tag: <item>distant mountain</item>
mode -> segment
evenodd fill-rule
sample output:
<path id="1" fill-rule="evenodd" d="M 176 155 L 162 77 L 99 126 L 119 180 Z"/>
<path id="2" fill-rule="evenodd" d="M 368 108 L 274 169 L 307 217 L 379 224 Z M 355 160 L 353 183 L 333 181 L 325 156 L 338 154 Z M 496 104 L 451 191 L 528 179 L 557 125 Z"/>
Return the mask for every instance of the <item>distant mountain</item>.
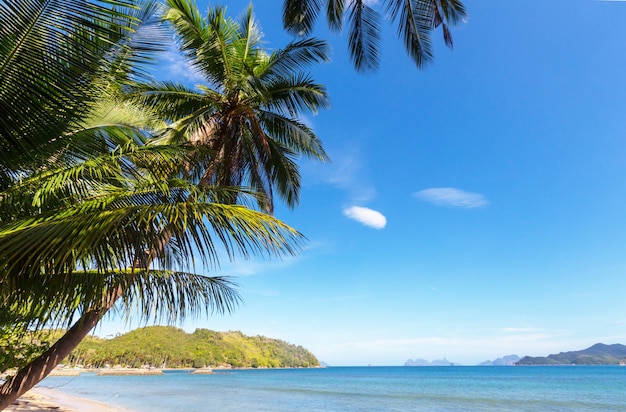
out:
<path id="1" fill-rule="evenodd" d="M 456 366 L 460 365 L 450 362 L 446 358 L 439 360 L 434 360 L 430 362 L 424 359 L 416 359 L 414 360 L 410 359 L 405 362 L 404 366 L 414 367 L 425 366 Z"/>
<path id="2" fill-rule="evenodd" d="M 618 364 L 626 362 L 626 346 L 619 344 L 605 345 L 607 344 L 598 343 L 584 350 L 578 351 L 562 352 L 558 354 L 552 354 L 546 357 L 531 357 L 527 356 L 518 361 L 516 365 L 603 365 Z"/>
<path id="3" fill-rule="evenodd" d="M 492 361 L 490 360 L 481 363 L 477 366 L 513 366 L 521 359 L 519 356 L 515 355 L 508 355 L 501 358 L 498 358 Z"/>

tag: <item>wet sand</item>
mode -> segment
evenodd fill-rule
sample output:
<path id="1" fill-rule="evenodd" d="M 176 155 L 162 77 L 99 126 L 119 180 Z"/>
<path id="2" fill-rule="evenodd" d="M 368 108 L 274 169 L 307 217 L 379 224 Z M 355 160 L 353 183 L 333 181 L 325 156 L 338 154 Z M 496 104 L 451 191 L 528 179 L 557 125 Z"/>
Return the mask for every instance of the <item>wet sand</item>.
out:
<path id="1" fill-rule="evenodd" d="M 87 411 L 92 412 L 131 412 L 130 410 L 100 402 L 76 397 L 55 389 L 43 388 L 37 387 L 28 392 L 15 403 L 5 410 L 10 411 L 22 412 L 31 411 L 39 412 L 44 411 L 77 412 Z"/>

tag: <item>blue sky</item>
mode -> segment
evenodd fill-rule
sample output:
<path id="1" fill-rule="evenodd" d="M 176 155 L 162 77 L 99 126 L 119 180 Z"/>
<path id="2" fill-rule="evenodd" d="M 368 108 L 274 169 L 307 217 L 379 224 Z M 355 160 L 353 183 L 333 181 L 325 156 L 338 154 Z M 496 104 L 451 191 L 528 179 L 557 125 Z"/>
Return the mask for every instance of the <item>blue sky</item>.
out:
<path id="1" fill-rule="evenodd" d="M 435 62 L 419 72 L 407 58 L 392 26 L 384 25 L 381 70 L 367 75 L 357 75 L 347 60 L 345 35 L 329 35 L 321 21 L 315 34 L 329 40 L 333 49 L 332 63 L 313 68 L 314 77 L 329 88 L 333 108 L 306 119 L 324 142 L 332 163 L 302 162 L 303 188 L 300 207 L 292 211 L 279 205 L 276 215 L 306 235 L 309 241 L 303 253 L 292 259 L 224 262 L 218 274 L 236 276 L 245 303 L 232 315 L 189 321 L 182 326 L 190 332 L 197 327 L 265 335 L 302 345 L 331 365 L 401 365 L 409 358 L 443 359 L 469 365 L 509 354 L 536 356 L 588 347 L 597 342 L 626 344 L 626 68 L 626 3 L 585 0 L 465 0 L 470 16 L 467 22 L 453 29 L 455 49 L 445 49 L 436 32 Z M 255 1 L 255 9 L 270 49 L 284 46 L 291 38 L 281 30 L 278 2 Z M 186 82 L 195 81 L 174 54 L 159 67 L 160 74 Z M 103 335 L 125 330 L 118 320 L 108 320 L 97 332 Z M 230 15 L 237 16 L 246 8 L 248 1 L 228 1 Z"/>

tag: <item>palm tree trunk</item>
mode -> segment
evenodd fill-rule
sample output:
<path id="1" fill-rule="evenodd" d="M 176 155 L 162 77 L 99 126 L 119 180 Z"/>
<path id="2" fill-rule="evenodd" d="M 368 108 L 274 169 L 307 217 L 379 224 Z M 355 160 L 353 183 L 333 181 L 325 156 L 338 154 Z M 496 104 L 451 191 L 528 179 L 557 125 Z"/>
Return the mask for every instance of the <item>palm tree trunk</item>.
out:
<path id="1" fill-rule="evenodd" d="M 50 374 L 54 368 L 74 350 L 96 325 L 99 321 L 123 294 L 126 290 L 120 285 L 112 290 L 101 307 L 86 311 L 72 327 L 53 345 L 45 352 L 20 370 L 15 376 L 5 382 L 0 388 L 0 410 L 4 410 L 25 393 Z M 161 251 L 173 236 L 171 232 L 164 230 L 163 235 L 164 237 L 157 246 L 148 256 L 146 261 L 137 260 L 132 268 L 148 267 L 159 251 Z"/>
<path id="2" fill-rule="evenodd" d="M 111 293 L 102 307 L 86 311 L 72 327 L 54 344 L 45 352 L 20 370 L 16 375 L 5 382 L 0 388 L 0 410 L 3 410 L 12 404 L 17 399 L 50 374 L 54 368 L 74 350 L 83 339 L 93 328 L 123 293 L 123 289 L 120 287 Z"/>

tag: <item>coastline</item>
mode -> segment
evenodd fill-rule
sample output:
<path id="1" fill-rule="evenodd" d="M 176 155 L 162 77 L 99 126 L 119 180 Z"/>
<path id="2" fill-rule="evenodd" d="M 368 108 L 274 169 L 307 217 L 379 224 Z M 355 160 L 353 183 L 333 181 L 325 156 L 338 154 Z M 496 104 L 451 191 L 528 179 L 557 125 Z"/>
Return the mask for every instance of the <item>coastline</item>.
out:
<path id="1" fill-rule="evenodd" d="M 5 410 L 15 412 L 41 412 L 45 411 L 74 412 L 88 411 L 93 412 L 132 412 L 132 410 L 98 401 L 67 394 L 61 390 L 37 386 L 29 391 Z M 265 370 L 314 369 L 325 368 L 321 365 L 307 368 L 295 367 L 269 368 L 231 367 L 203 368 L 167 368 L 151 370 L 142 368 L 94 369 L 88 368 L 55 370 L 50 376 L 78 376 L 82 373 L 95 373 L 101 376 L 146 375 L 162 375 L 164 370 L 186 370 L 191 374 L 210 374 L 238 370 Z"/>
<path id="2" fill-rule="evenodd" d="M 131 410 L 97 401 L 78 397 L 67 394 L 57 389 L 46 388 L 42 387 L 35 387 L 20 398 L 12 405 L 7 408 L 6 411 L 21 412 L 41 412 L 45 411 L 74 412 L 86 411 L 95 412 L 132 412 Z"/>

